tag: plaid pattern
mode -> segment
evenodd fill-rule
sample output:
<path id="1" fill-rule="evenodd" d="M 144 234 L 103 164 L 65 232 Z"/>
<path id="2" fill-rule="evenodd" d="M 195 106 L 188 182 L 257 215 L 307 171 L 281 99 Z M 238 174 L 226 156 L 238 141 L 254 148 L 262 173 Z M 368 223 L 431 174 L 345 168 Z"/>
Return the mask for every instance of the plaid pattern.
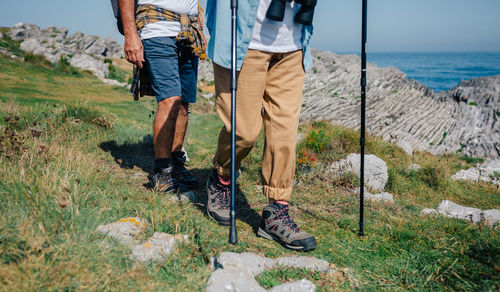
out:
<path id="1" fill-rule="evenodd" d="M 199 16 L 190 16 L 186 14 L 180 14 L 152 5 L 147 4 L 145 5 L 138 5 L 136 13 L 136 22 L 137 30 L 141 30 L 145 25 L 161 21 L 178 21 L 181 25 L 181 31 L 176 37 L 177 41 L 186 46 L 191 47 L 193 53 L 203 60 L 206 58 L 206 53 L 204 44 L 205 40 L 203 33 L 203 20 L 201 16 L 203 15 L 203 9 L 198 4 Z M 151 85 L 148 71 L 145 62 L 142 69 L 134 65 L 133 76 L 133 80 L 130 91 L 136 100 L 145 95 L 151 96 L 155 96 L 155 93 Z"/>
<path id="2" fill-rule="evenodd" d="M 198 20 L 198 16 L 190 16 L 186 14 L 180 14 L 152 5 L 146 4 L 148 5 L 139 5 L 136 14 L 136 21 L 137 29 L 141 30 L 145 25 L 161 21 L 178 21 L 181 25 L 181 32 L 175 37 L 179 42 L 187 46 L 191 46 L 193 53 L 197 55 L 203 61 L 206 57 L 205 48 L 203 42 L 204 38 Z"/>

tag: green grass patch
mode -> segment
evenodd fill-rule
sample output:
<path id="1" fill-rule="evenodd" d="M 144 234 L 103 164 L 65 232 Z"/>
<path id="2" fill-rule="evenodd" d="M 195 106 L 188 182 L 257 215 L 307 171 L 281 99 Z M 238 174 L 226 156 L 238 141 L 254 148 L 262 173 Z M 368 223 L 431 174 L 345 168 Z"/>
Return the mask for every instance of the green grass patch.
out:
<path id="1" fill-rule="evenodd" d="M 262 133 L 253 150 L 242 164 L 242 172 L 238 180 L 240 192 L 237 197 L 239 245 L 230 245 L 227 240 L 228 230 L 216 224 L 204 215 L 205 190 L 196 191 L 200 203 L 173 203 L 168 196 L 153 192 L 146 187 L 154 158 L 151 130 L 156 104 L 154 99 L 144 98 L 135 103 L 125 90 L 103 85 L 96 78 L 84 73 L 78 76 L 48 64 L 34 56 L 32 61 L 22 62 L 0 56 L 0 221 L 0 290 L 163 290 L 204 291 L 211 273 L 209 266 L 210 258 L 224 251 L 257 253 L 272 257 L 298 255 L 274 242 L 256 237 L 255 231 L 260 223 L 260 214 L 267 201 L 258 187 L 261 183 L 260 166 L 264 143 Z M 315 283 L 319 291 L 351 290 L 355 277 L 363 290 L 498 290 L 500 279 L 498 269 L 500 251 L 497 230 L 455 219 L 418 215 L 423 207 L 436 208 L 442 199 L 448 199 L 462 205 L 484 209 L 500 208 L 498 188 L 492 184 L 459 182 L 450 179 L 451 175 L 478 162 L 458 155 L 435 156 L 417 151 L 412 158 L 397 147 L 372 136 L 367 136 L 366 151 L 386 161 L 389 171 L 389 181 L 385 190 L 393 194 L 396 201 L 394 205 L 365 202 L 365 238 L 358 237 L 358 198 L 351 190 L 359 186 L 359 177 L 348 173 L 336 178 L 328 173 L 330 163 L 359 151 L 359 132 L 322 121 L 299 126 L 304 138 L 298 143 L 297 154 L 299 165 L 291 201 L 291 215 L 305 231 L 317 236 L 318 248 L 307 254 L 326 260 L 338 269 L 332 276 L 300 269 L 274 269 L 261 274 L 257 280 L 267 288 L 286 282 L 307 278 Z M 130 216 L 146 217 L 150 225 L 144 239 L 156 232 L 182 233 L 189 235 L 189 242 L 181 244 L 166 262 L 138 266 L 129 258 L 130 250 L 95 232 L 97 226 Z M 187 166 L 201 183 L 205 182 L 211 168 L 221 123 L 208 101 L 201 101 L 192 108 L 186 147 L 191 160 Z M 418 163 L 423 168 L 414 172 L 406 170 L 411 163 Z M 344 273 L 342 268 L 349 268 L 350 276 Z"/>

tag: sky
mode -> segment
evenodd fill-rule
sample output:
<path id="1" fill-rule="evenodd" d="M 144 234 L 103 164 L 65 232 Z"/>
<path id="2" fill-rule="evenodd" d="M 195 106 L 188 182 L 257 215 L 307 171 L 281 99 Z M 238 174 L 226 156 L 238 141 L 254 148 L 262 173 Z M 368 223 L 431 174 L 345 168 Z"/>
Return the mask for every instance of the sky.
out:
<path id="1" fill-rule="evenodd" d="M 368 23 L 367 52 L 405 52 L 500 51 L 500 0 L 368 0 Z M 81 31 L 87 34 L 106 36 L 111 36 L 123 43 L 123 38 L 117 31 L 109 0 L 0 0 L 0 26 L 12 26 L 19 22 L 32 23 L 44 28 L 53 25 L 57 27 L 67 27 L 71 33 Z M 361 0 L 319 0 L 314 19 L 314 34 L 311 44 L 313 48 L 338 52 L 356 52 L 360 50 L 361 26 Z M 206 0 L 199 0 L 205 6 Z"/>

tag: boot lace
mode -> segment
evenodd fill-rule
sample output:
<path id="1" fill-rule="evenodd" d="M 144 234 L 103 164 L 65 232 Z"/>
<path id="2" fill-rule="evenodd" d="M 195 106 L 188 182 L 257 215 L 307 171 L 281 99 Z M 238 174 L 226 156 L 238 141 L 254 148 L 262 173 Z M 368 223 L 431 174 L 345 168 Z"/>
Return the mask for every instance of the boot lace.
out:
<path id="1" fill-rule="evenodd" d="M 288 212 L 289 211 L 289 207 L 287 205 L 286 207 L 281 209 L 281 208 L 277 210 L 275 214 L 276 214 L 277 218 L 281 220 L 283 224 L 284 225 L 290 228 L 293 232 L 298 233 L 301 231 L 300 229 L 293 220 L 290 216 Z"/>

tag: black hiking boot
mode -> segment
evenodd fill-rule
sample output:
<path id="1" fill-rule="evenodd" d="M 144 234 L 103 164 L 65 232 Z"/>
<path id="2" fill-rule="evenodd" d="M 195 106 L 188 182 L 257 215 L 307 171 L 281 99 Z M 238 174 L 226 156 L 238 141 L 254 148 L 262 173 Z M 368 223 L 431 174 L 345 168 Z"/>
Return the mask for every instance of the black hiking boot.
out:
<path id="1" fill-rule="evenodd" d="M 151 177 L 151 182 L 154 189 L 159 192 L 164 193 L 169 193 L 174 192 L 181 191 L 181 186 L 177 180 L 172 176 L 173 170 L 173 166 L 162 169 Z"/>
<path id="2" fill-rule="evenodd" d="M 172 176 L 181 184 L 187 189 L 191 190 L 198 189 L 200 185 L 196 178 L 192 176 L 188 170 L 186 169 L 185 164 L 186 159 L 184 151 L 176 151 L 172 153 L 172 157 L 173 169 Z"/>
<path id="3" fill-rule="evenodd" d="M 217 222 L 221 225 L 226 226 L 230 226 L 230 213 L 231 191 L 230 185 L 223 185 L 219 180 L 217 172 L 213 169 L 207 181 L 207 202 L 206 207 L 207 215 L 212 219 Z"/>
<path id="4" fill-rule="evenodd" d="M 258 230 L 258 235 L 267 239 L 272 239 L 278 242 L 288 249 L 299 251 L 309 251 L 315 249 L 316 245 L 316 241 L 313 236 L 301 230 L 290 217 L 289 212 L 289 206 L 281 204 L 275 202 L 264 207 L 262 217 L 261 224 Z"/>

